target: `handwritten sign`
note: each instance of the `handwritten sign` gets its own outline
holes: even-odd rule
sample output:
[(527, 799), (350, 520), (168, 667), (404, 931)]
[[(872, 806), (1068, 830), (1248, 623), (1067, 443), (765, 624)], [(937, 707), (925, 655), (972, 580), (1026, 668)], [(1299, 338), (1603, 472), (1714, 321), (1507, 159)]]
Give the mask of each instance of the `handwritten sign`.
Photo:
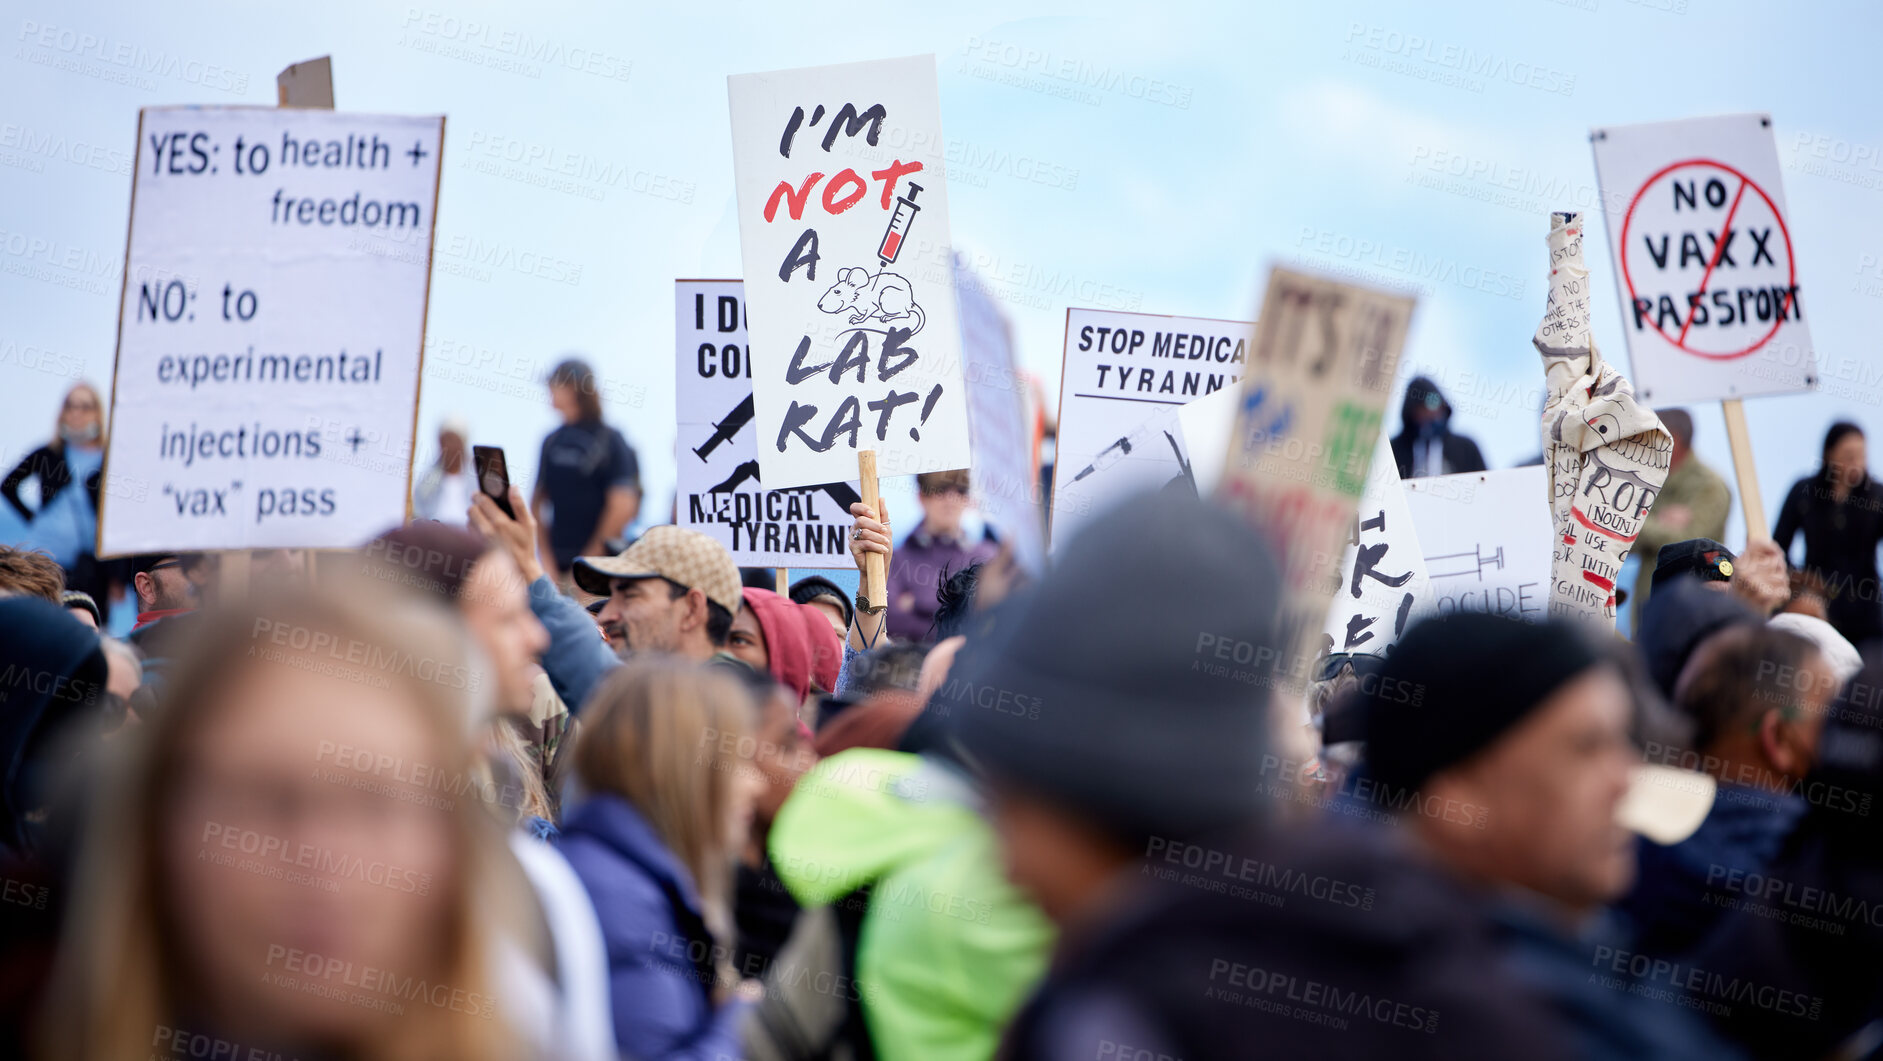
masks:
[(1338, 568), (1340, 581), (1323, 630), (1322, 652), (1384, 653), (1431, 604), (1431, 589), (1417, 531), (1406, 500), (1388, 437), (1382, 431), (1377, 440), (1364, 490)]
[(1612, 630), (1615, 614), (1615, 580), (1671, 468), (1672, 438), (1653, 411), (1637, 402), (1629, 381), (1602, 359), (1589, 334), (1589, 278), (1582, 254), (1584, 219), (1579, 213), (1553, 213), (1548, 237), (1550, 280), (1545, 314), (1532, 341), (1543, 359), (1547, 389), (1542, 424), (1543, 451), (1550, 478), (1550, 506), (1555, 526), (1551, 614), (1602, 621)]
[(1816, 383), (1816, 360), (1806, 316), (1811, 304), (1801, 290), (1770, 116), (1741, 114), (1679, 121), (1599, 128), (1591, 135), (1623, 314), (1624, 331), (1642, 399), (1664, 404), (1810, 391)]
[(1165, 486), (1178, 478), (1193, 481), (1179, 437), (1176, 410), (1209, 394), (1237, 390), (1245, 369), (1254, 328), (1253, 323), (1068, 308), (1062, 368), (1052, 520), (1052, 543), (1067, 542), (1082, 524), (1114, 502), (1145, 489)]
[(927, 56), (729, 77), (736, 193), (750, 322), (755, 414), (760, 459), (770, 489), (807, 486), (854, 476), (858, 449), (874, 449), (883, 476), (969, 467), (970, 447), (934, 57)]
[(249, 107), (157, 107), (141, 111), (114, 382), (114, 398), (97, 553), (102, 556), (160, 551), (355, 545), (405, 518), (444, 119)]
[(1421, 548), (1431, 589), (1430, 611), (1442, 615), (1463, 611), (1483, 612), (1535, 622), (1546, 618), (1550, 605), (1551, 555), (1547, 472), (1540, 466), (1404, 480), (1403, 494)]
[(806, 488), (770, 489), (762, 480), (753, 420), (752, 366), (747, 343), (742, 282), (735, 280), (676, 280), (676, 522), (720, 540), (741, 567), (846, 568), (854, 566), (848, 550), (849, 505), (861, 499), (855, 486), (841, 482)]
[(1337, 562), (1364, 491), (1385, 405), (1415, 304), (1412, 298), (1277, 268), (1273, 269), (1262, 305), (1219, 497), (1269, 535), (1283, 564), (1284, 621), (1294, 634), (1290, 671), (1299, 671), (1312, 656), (1337, 589)]

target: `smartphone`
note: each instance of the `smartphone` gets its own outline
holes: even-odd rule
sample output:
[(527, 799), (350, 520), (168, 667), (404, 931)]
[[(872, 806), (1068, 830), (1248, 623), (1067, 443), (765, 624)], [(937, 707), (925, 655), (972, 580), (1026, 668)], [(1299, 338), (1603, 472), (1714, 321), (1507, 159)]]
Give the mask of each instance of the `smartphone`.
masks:
[(473, 446), (474, 470), (481, 492), (492, 499), (502, 512), (514, 520), (516, 515), (509, 501), (510, 481), (504, 452), (501, 447)]

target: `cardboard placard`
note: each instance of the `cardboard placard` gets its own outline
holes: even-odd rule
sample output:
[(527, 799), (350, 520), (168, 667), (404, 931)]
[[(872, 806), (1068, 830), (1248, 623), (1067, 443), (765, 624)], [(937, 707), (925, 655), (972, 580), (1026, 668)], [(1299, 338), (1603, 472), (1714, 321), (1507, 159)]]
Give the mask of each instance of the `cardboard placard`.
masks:
[(1806, 316), (1813, 302), (1801, 293), (1776, 144), (1768, 114), (1741, 114), (1595, 129), (1591, 136), (1633, 375), (1642, 400), (1661, 405), (1811, 391), (1816, 385), (1816, 360)]
[(770, 489), (763, 479), (753, 423), (752, 369), (746, 332), (743, 284), (737, 280), (677, 280), (676, 285), (676, 522), (720, 540), (741, 567), (852, 568), (847, 536), (852, 519), (847, 507), (861, 498), (853, 482), (789, 489)]
[(1032, 428), (1029, 419), (1028, 381), (1015, 362), (1011, 326), (999, 307), (975, 280), (964, 259), (956, 259), (958, 303), (961, 315), (970, 433), (974, 458), (971, 488), (974, 501), (1025, 570), (1037, 575), (1044, 565), (1044, 507), (1040, 495), (1039, 472)]
[(1364, 492), (1386, 404), (1415, 303), (1414, 297), (1343, 283), (1278, 267), (1270, 272), (1218, 497), (1270, 537), (1284, 576), (1283, 623), (1294, 638), (1286, 672), (1299, 677), (1312, 659), (1336, 591), (1336, 566)]
[(1403, 482), (1404, 497), (1422, 550), (1431, 589), (1431, 613), (1442, 615), (1460, 611), (1486, 612), (1529, 621), (1542, 621), (1549, 613), (1552, 559), (1547, 471), (1541, 464), (1503, 470), (1410, 479)]
[(1050, 537), (1055, 546), (1070, 540), (1080, 526), (1114, 502), (1182, 478), (1195, 482), (1178, 436), (1177, 409), (1219, 391), (1237, 391), (1245, 369), (1255, 325), (1245, 322), (1068, 308), (1064, 343)]
[(1583, 214), (1553, 212), (1547, 239), (1550, 265), (1549, 294), (1545, 315), (1532, 338), (1546, 373), (1546, 398), (1542, 421), (1543, 452), (1550, 482), (1548, 497), (1554, 525), (1551, 615), (1601, 621), (1612, 631), (1616, 612), (1615, 585), (1623, 564), (1671, 469), (1673, 440), (1655, 413), (1636, 400), (1630, 382), (1600, 356), (1590, 335), (1589, 277), (1583, 258)]
[(780, 489), (846, 479), (855, 473), (859, 450), (875, 450), (883, 476), (970, 467), (970, 446), (934, 59), (918, 57), (729, 77), (736, 193), (754, 365), (753, 379), (759, 458), (770, 487)]
[(406, 518), (444, 119), (252, 107), (156, 107), (141, 111), (113, 389), (112, 415), (97, 550), (100, 556), (178, 550), (354, 546)]
[(1341, 577), (1323, 631), (1322, 652), (1358, 652), (1382, 654), (1432, 605), (1431, 589), (1421, 544), (1405, 495), (1388, 436), (1380, 431), (1359, 506), (1337, 569)]

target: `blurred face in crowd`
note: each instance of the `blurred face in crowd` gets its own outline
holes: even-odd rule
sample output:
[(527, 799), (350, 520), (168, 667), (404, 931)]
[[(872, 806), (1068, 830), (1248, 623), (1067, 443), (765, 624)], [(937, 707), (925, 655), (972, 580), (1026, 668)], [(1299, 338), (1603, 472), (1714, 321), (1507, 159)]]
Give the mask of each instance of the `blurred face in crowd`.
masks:
[(1021, 790), (996, 785), (994, 825), (1000, 839), (1007, 877), (1019, 888), (1030, 895), (1048, 917), (1062, 926), (1076, 919), (1134, 859), (1135, 853), (1113, 838), (1090, 827), (1083, 820)]
[[(229, 681), (197, 730), (183, 740), (177, 783), (162, 814), (159, 843), (161, 902), (176, 935), (190, 992), (219, 1010), (203, 1016), (239, 1040), (361, 1043), (388, 1019), (369, 1007), (349, 1003), (342, 971), (384, 970), (399, 977), (431, 977), (445, 952), (450, 890), (460, 856), (453, 819), (419, 787), (405, 780), (413, 771), (452, 762), (426, 725), (410, 690), (259, 660)], [(300, 988), (310, 982), (337, 987), (334, 1000)], [(372, 790), (345, 783), (370, 779)], [(400, 770), (359, 764), (400, 764)], [(411, 790), (404, 799), (388, 790)]]
[(1865, 437), (1853, 431), (1839, 440), (1830, 450), (1828, 456), (1833, 481), (1852, 488), (1861, 484), (1867, 471), (1867, 450)]
[(807, 605), (823, 615), (841, 640), (845, 637), (847, 630), (845, 615), (842, 607), (828, 596), (819, 596), (811, 599)]
[(1619, 896), (1631, 883), (1635, 868), (1631, 835), (1616, 821), (1616, 811), (1627, 789), (1634, 753), (1628, 737), (1633, 704), (1627, 686), (1611, 667), (1597, 666), (1562, 686), (1530, 715), (1473, 758), (1434, 776), (1423, 788), (1421, 795), (1483, 810), (1478, 814), (1421, 814), (1412, 819), (1443, 858), (1470, 877), (1522, 886), (1579, 911)]
[(967, 486), (957, 483), (948, 483), (936, 487), (933, 492), (924, 491), (918, 496), (924, 512), (924, 524), (931, 532), (944, 533), (953, 533), (959, 530), (968, 500)]
[(569, 385), (551, 384), (549, 388), (552, 406), (566, 424), (576, 423), (580, 418), (580, 409), (576, 387)]
[(816, 764), (818, 758), (798, 725), (796, 704), (790, 691), (780, 686), (774, 688), (768, 700), (762, 707), (757, 737), (758, 752), (754, 760), (761, 779), (756, 796), (755, 816), (758, 822), (768, 827), (803, 774)]
[(140, 572), (134, 576), (135, 589), (139, 599), (140, 610), (147, 611), (182, 609), (192, 607), (195, 603), (197, 587), (187, 575), (181, 562), (177, 561), (164, 564), (148, 572)]
[(753, 608), (742, 608), (734, 618), (725, 651), (762, 673), (769, 670), (769, 653), (763, 631)]
[(439, 433), (440, 463), (447, 473), (455, 474), (462, 470), (465, 453), (465, 439), (455, 431), (446, 430)]
[(492, 550), (479, 559), (472, 569), (459, 596), (460, 611), (472, 633), (494, 667), (500, 710), (516, 712), (528, 711), (533, 698), (533, 681), (539, 669), (538, 661), (550, 642), (548, 634), (529, 608), (527, 592), (520, 570), (506, 551)]
[(59, 422), (61, 437), (69, 441), (92, 442), (97, 440), (101, 431), (102, 413), (97, 393), (88, 386), (80, 385), (71, 390), (64, 401)]
[[(600, 621), (611, 642), (624, 641), (628, 651), (674, 653), (681, 650), (686, 623), (690, 621), (690, 610), (695, 604), (691, 592), (672, 597), (670, 584), (662, 578), (613, 579), (609, 600), (600, 613)], [(704, 599), (696, 603), (700, 612), (699, 621), (704, 622)]]

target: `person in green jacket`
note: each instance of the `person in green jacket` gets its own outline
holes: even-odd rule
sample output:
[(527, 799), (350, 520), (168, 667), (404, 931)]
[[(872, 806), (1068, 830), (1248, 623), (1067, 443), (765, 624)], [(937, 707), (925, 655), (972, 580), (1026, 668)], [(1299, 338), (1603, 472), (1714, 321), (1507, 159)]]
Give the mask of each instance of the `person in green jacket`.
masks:
[(947, 756), (856, 747), (825, 759), (801, 780), (776, 819), (768, 842), (775, 870), (794, 898), (807, 909), (834, 903), (869, 888), (853, 958), (854, 989), (874, 1052), (882, 1061), (984, 1061), (995, 1054), (1003, 1029), (1042, 976), (1056, 935), (1049, 921), (1005, 878), (998, 839), (983, 815), (982, 801), (964, 768)]
[(1732, 500), (1731, 490), (1723, 478), (1692, 454), (1693, 422), (1685, 410), (1673, 408), (1655, 411), (1673, 438), (1670, 472), (1638, 535), (1632, 553), (1639, 563), (1631, 597), (1631, 628), (1638, 627), (1661, 548), (1674, 542), (1697, 538), (1724, 540), (1726, 519)]

